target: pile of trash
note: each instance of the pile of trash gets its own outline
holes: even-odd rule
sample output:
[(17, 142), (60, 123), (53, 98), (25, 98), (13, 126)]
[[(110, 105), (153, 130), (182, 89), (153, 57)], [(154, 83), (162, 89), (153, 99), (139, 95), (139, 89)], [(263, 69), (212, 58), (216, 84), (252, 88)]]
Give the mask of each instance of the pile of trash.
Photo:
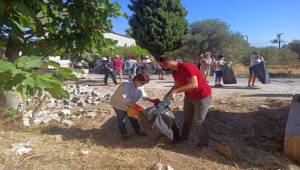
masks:
[[(69, 91), (70, 95), (70, 99), (55, 99), (46, 94), (44, 95), (41, 106), (37, 110), (33, 111), (32, 106), (39, 102), (37, 98), (30, 101), (22, 105), (20, 110), (23, 114), (23, 122), (24, 126), (31, 126), (31, 124), (46, 124), (53, 120), (67, 125), (72, 126), (74, 120), (78, 120), (82, 117), (95, 117), (96, 115), (106, 111), (97, 110), (93, 110), (83, 109), (89, 105), (97, 105), (103, 102), (109, 102), (111, 97), (112, 93), (106, 89), (102, 89), (87, 85), (79, 86), (81, 85), (75, 85), (69, 84), (71, 85), (66, 85), (65, 89)], [(70, 109), (73, 107), (78, 107), (82, 108), (78, 111), (72, 113)]]

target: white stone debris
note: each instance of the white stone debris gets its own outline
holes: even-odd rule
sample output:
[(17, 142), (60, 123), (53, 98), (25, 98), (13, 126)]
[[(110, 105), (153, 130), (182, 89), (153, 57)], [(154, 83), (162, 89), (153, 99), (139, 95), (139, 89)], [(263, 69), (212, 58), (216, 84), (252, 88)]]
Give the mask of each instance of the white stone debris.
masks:
[(86, 155), (90, 154), (90, 150), (87, 148), (82, 148), (81, 150), (80, 148), (80, 152), (82, 155)]
[[(65, 86), (65, 88), (70, 94), (70, 99), (55, 99), (50, 97), (49, 95), (45, 94), (45, 99), (41, 105), (40, 109), (35, 112), (35, 116), (33, 117), (33, 112), (31, 106), (39, 102), (38, 98), (35, 98), (24, 104), (22, 111), (24, 114), (22, 120), (24, 126), (31, 126), (30, 121), (31, 123), (32, 118), (34, 124), (48, 124), (52, 120), (64, 124), (68, 124), (66, 125), (70, 126), (74, 125), (72, 120), (79, 120), (82, 116), (90, 118), (94, 118), (99, 112), (102, 114), (102, 112), (98, 110), (86, 111), (85, 107), (89, 105), (97, 105), (103, 102), (109, 102), (110, 99), (113, 92), (106, 89), (101, 89), (97, 87), (86, 85), (70, 84)], [(72, 113), (70, 108), (74, 107), (78, 107), (82, 107), (79, 112)]]
[(12, 144), (12, 148), (6, 151), (5, 154), (8, 155), (21, 155), (26, 154), (32, 151), (31, 147), (32, 143), (30, 140), (29, 141), (22, 143)]

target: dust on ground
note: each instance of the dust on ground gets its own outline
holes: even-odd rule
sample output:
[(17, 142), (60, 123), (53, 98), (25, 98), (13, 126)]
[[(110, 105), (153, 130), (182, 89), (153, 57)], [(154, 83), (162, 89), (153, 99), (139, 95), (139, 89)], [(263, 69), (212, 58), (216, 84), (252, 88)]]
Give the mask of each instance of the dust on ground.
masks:
[[(96, 106), (87, 105), (84, 109), (101, 110), (98, 115), (93, 118), (83, 118), (79, 120), (71, 127), (67, 127), (54, 123), (48, 125), (26, 128), (22, 128), (17, 119), (0, 119), (0, 169), (153, 169), (154, 165), (160, 162), (166, 165), (170, 165), (175, 169), (296, 169), (300, 167), (283, 155), (284, 126), (287, 120), (288, 109), (292, 94), (299, 92), (300, 79), (273, 79), (272, 84), (265, 85), (259, 84), (260, 89), (246, 89), (246, 78), (238, 78), (239, 85), (229, 85), (223, 88), (213, 88), (213, 102), (207, 116), (207, 121), (210, 133), (210, 147), (203, 150), (197, 150), (193, 147), (197, 144), (197, 133), (194, 129), (188, 142), (177, 144), (169, 144), (156, 138), (150, 129), (144, 129), (150, 135), (146, 137), (136, 137), (129, 127), (131, 137), (127, 140), (120, 140), (115, 115), (110, 104), (104, 102)], [(145, 88), (149, 96), (162, 98), (172, 85), (172, 79), (168, 77), (163, 81), (153, 80)], [(26, 155), (17, 156), (13, 155), (6, 155), (5, 151), (9, 149), (13, 143), (19, 143), (32, 140), (32, 152)], [(172, 103), (171, 107), (177, 118), (179, 126), (182, 126), (182, 99)], [(80, 82), (109, 90), (114, 90), (116, 86), (101, 86), (99, 77), (91, 76), (88, 80)], [(89, 150), (88, 154), (82, 154), (82, 149)], [(151, 105), (143, 102), (139, 104), (146, 107)], [(209, 80), (213, 86), (213, 79)]]

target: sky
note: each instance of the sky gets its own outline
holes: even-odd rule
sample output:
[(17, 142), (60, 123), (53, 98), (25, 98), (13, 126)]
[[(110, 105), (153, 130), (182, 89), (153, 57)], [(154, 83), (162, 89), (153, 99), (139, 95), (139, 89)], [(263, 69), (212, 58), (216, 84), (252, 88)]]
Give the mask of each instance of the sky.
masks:
[[(249, 43), (253, 46), (259, 47), (274, 46), (270, 41), (276, 38), (276, 33), (284, 33), (281, 38), (287, 43), (295, 39), (300, 39), (300, 0), (181, 0), (181, 2), (188, 12), (187, 19), (189, 23), (206, 19), (220, 19), (229, 25), (231, 31), (240, 33), (248, 36)], [(113, 31), (121, 34), (125, 34), (125, 30), (129, 27), (128, 20), (122, 17), (112, 19), (113, 27)], [(118, 2), (121, 6), (121, 10), (130, 16), (132, 13), (128, 8), (129, 0), (111, 0), (114, 2)]]

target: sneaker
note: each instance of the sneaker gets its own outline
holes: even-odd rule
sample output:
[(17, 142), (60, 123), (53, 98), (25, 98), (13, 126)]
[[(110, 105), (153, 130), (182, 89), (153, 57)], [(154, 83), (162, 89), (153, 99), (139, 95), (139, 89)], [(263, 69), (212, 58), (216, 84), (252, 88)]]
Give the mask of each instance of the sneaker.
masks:
[(220, 84), (217, 86), (221, 87), (225, 87), (223, 85)]

